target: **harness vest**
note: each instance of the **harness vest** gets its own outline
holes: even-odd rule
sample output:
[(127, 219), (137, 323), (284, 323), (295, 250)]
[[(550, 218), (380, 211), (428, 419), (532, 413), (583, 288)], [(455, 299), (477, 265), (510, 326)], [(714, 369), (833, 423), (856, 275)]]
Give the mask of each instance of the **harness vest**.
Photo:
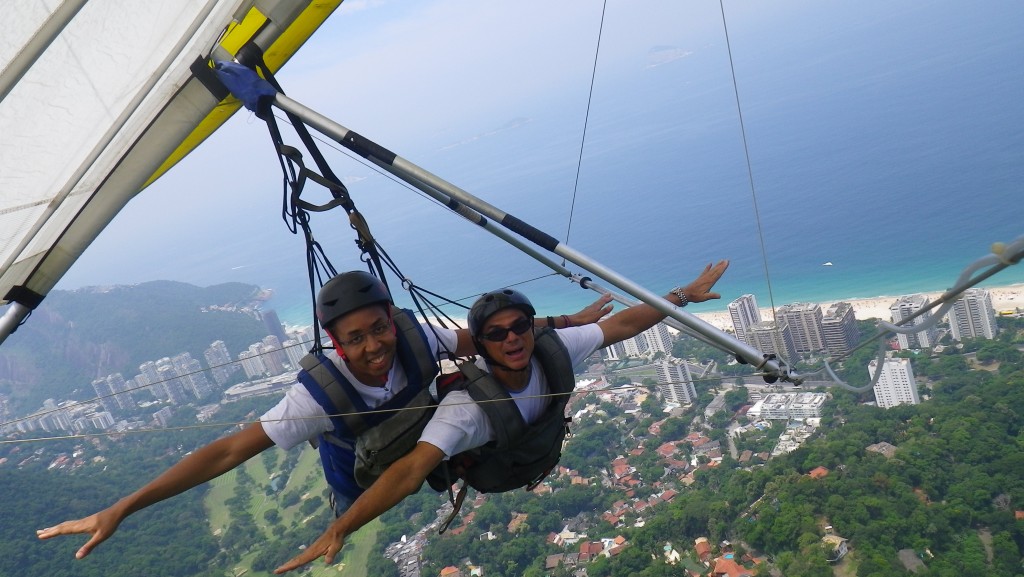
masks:
[(369, 407), (352, 384), (324, 354), (307, 354), (301, 359), (298, 380), (330, 417), (335, 430), (319, 435), (317, 444), (326, 478), (331, 487), (354, 500), (393, 462), (411, 450), (437, 406), (428, 388), (439, 371), (434, 351), (429, 350), (425, 333), (410, 311), (392, 307), (392, 318), (397, 330), (396, 362), (401, 364), (407, 376), (407, 386), (390, 400), (375, 408)]
[(485, 445), (454, 456), (439, 466), (428, 478), (431, 487), (439, 492), (450, 488), (452, 478), (463, 478), (466, 484), (483, 493), (508, 491), (521, 487), (531, 490), (557, 465), (570, 420), (565, 415), (565, 408), (575, 385), (575, 378), (567, 349), (552, 329), (544, 328), (535, 333), (534, 355), (540, 363), (552, 395), (551, 403), (536, 422), (528, 425), (508, 392), (491, 374), (470, 363), (460, 364), (461, 378), (451, 385), (438, 385), (438, 394), (442, 396), (453, 390), (465, 389), (487, 416), (497, 437)]

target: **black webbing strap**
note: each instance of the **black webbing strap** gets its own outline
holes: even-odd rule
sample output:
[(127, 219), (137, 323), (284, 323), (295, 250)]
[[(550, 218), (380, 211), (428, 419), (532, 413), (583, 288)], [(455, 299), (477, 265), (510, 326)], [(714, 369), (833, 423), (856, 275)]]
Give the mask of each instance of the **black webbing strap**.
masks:
[[(367, 262), (371, 273), (387, 285), (376, 244), (368, 233), (368, 228), (362, 218), (352, 218), (358, 213), (348, 193), (347, 189), (328, 164), (302, 119), (290, 112), (285, 112), (293, 128), (317, 166), (320, 174), (306, 168), (301, 159), (301, 154), (293, 147), (285, 145), (272, 110), (273, 98), (260, 98), (256, 108), (256, 115), (266, 122), (277, 150), (285, 182), (286, 189), (282, 204), (282, 216), (293, 234), (297, 234), (297, 229), (302, 228), (306, 244), (307, 267), (309, 278), (311, 301), (315, 303), (317, 287), (321, 286), (337, 273), (318, 242), (314, 239), (309, 226), (309, 212), (323, 212), (339, 206), (343, 207), (350, 216), (350, 221), (358, 234), (357, 245), (366, 257), (362, 259)], [(279, 93), (285, 93), (264, 60), (262, 48), (251, 42), (242, 47), (235, 55), (236, 62), (256, 71)], [(322, 205), (304, 201), (300, 197), (306, 183), (310, 180), (328, 189), (333, 200)], [(311, 351), (318, 352), (322, 350), (319, 321), (314, 315), (314, 345)]]
[[(451, 501), (453, 505), (453, 510), (451, 513), (439, 527), (438, 534), (443, 534), (447, 529), (451, 523), (456, 517), (460, 511), (466, 496), (469, 485), (464, 482), (458, 493)], [(449, 493), (451, 496), (451, 489), (449, 485)]]

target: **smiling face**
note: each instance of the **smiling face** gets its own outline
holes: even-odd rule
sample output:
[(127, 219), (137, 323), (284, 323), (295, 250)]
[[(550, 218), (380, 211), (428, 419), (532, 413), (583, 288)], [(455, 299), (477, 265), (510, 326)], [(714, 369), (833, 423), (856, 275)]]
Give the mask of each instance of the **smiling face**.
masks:
[(479, 335), (487, 335), (498, 329), (506, 329), (507, 334), (503, 340), (497, 341), (480, 338), (481, 343), (490, 359), (496, 363), (496, 370), (503, 366), (516, 371), (525, 369), (529, 364), (534, 348), (534, 336), (532, 330), (527, 330), (521, 334), (516, 334), (515, 330), (509, 330), (515, 325), (529, 320), (525, 313), (517, 308), (505, 308), (495, 313), (488, 318), (483, 325)]
[(369, 385), (383, 385), (394, 362), (397, 340), (387, 309), (381, 305), (372, 305), (358, 309), (339, 318), (331, 328), (331, 332), (344, 353), (349, 369), (358, 380)]

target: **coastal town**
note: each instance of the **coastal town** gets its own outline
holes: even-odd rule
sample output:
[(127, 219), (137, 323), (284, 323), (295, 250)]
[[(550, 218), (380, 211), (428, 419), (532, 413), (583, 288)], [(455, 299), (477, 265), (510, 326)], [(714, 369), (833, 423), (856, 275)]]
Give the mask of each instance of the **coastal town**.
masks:
[[(586, 576), (589, 564), (616, 557), (634, 545), (623, 534), (646, 525), (683, 493), (707, 483), (719, 468), (753, 469), (796, 450), (816, 435), (823, 419), (831, 417), (829, 403), (835, 383), (825, 378), (806, 380), (799, 389), (785, 383), (767, 383), (759, 375), (736, 373), (736, 361), (705, 357), (666, 325), (660, 324), (634, 338), (594, 354), (579, 371), (576, 390), (567, 409), (574, 434), (566, 441), (562, 464), (532, 492), (539, 496), (572, 488), (591, 488), (615, 499), (607, 509), (562, 519), (561, 528), (547, 532), (546, 542), (562, 551), (545, 556), (544, 568), (552, 575)], [(123, 432), (170, 426), (172, 417), (191, 410), (200, 422), (213, 420), (220, 408), (235, 401), (279, 395), (292, 385), (303, 343), (310, 339), (309, 329), (287, 331), (269, 309), (261, 315), (270, 335), (233, 356), (217, 341), (203, 353), (207, 368), (186, 353), (144, 363), (136, 376), (109, 375), (92, 383), (98, 398), (90, 403), (49, 400), (37, 416), (22, 417), (4, 430), (10, 439), (26, 434), (69, 432)], [(883, 311), (865, 304), (833, 303), (822, 313), (822, 306), (795, 303), (781, 307), (773, 321), (762, 321), (752, 295), (744, 295), (728, 303), (729, 332), (765, 350), (796, 359), (848, 352), (866, 335), (848, 329), (861, 316)], [(869, 403), (884, 408), (920, 403), (927, 393), (919, 388), (909, 362), (894, 353), (955, 346), (965, 339), (992, 339), (998, 316), (1020, 316), (1019, 291), (971, 289), (941, 322), (921, 328), (920, 332), (890, 336), (887, 355)], [(744, 543), (700, 537), (690, 542), (665, 542), (656, 555), (692, 576), (751, 576), (769, 557)], [(452, 512), (451, 504), (441, 499), (433, 519), (384, 549), (404, 577), (434, 575), (425, 571), (425, 547), (436, 539), (437, 526)], [(103, 458), (85, 443), (71, 453), (50, 455), (38, 450), (11, 462), (0, 458), (0, 466), (22, 467), (46, 458), (51, 471), (71, 471)], [(613, 454), (603, 461), (580, 459), (575, 453), (577, 444), (611, 426), (619, 431)], [(895, 322), (929, 305), (925, 294), (886, 299), (888, 318)], [(447, 531), (450, 537), (477, 530), (474, 513), (493, 496), (477, 494)], [(478, 559), (455, 559), (439, 572), (445, 577), (483, 575)], [(821, 538), (839, 563), (848, 545), (846, 539), (823, 527)], [(515, 512), (502, 524), (506, 533), (514, 536), (532, 526), (529, 513)], [(862, 448), (891, 458), (893, 445), (878, 442)], [(805, 473), (811, 480), (827, 477), (832, 471), (821, 465)], [(503, 539), (494, 525), (476, 536), (482, 540)], [(862, 369), (873, 374), (879, 370), (874, 360)], [(827, 330), (831, 318), (837, 330)]]

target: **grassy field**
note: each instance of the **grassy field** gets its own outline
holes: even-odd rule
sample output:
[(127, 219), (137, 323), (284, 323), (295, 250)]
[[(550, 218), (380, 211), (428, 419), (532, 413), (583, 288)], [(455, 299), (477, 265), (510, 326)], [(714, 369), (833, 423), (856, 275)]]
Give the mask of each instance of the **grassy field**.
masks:
[[(263, 519), (263, 510), (278, 507), (285, 528), (305, 521), (299, 512), (302, 502), (291, 507), (280, 509), (280, 495), (297, 490), (308, 496), (321, 496), (326, 488), (317, 452), (306, 447), (302, 450), (300, 457), (283, 490), (276, 495), (267, 496), (266, 491), (270, 484), (270, 474), (261, 457), (252, 459), (244, 465), (247, 474), (255, 480), (249, 509), (256, 523), (265, 533), (268, 539), (278, 539), (271, 534), (272, 527)], [(307, 575), (311, 577), (369, 577), (366, 573), (366, 563), (374, 545), (381, 522), (377, 520), (362, 528), (350, 538), (342, 552), (341, 563), (326, 567), (321, 560), (312, 564)], [(231, 511), (225, 502), (234, 496), (238, 480), (238, 471), (230, 471), (212, 482), (204, 501), (208, 514), (210, 526), (213, 532), (222, 531), (231, 523)], [(231, 574), (258, 577), (271, 574), (252, 571), (251, 565), (257, 551), (241, 557), (231, 569)], [(283, 453), (275, 462), (280, 463), (285, 459)]]
[(338, 577), (368, 577), (366, 571), (367, 561), (377, 538), (377, 534), (381, 526), (381, 521), (376, 519), (353, 534), (343, 549), (343, 558), (344, 566)]
[(236, 483), (237, 472), (232, 470), (210, 482), (211, 488), (204, 498), (204, 504), (207, 510), (209, 523), (213, 533), (218, 534), (226, 528), (230, 518), (230, 512), (224, 502), (233, 496)]

